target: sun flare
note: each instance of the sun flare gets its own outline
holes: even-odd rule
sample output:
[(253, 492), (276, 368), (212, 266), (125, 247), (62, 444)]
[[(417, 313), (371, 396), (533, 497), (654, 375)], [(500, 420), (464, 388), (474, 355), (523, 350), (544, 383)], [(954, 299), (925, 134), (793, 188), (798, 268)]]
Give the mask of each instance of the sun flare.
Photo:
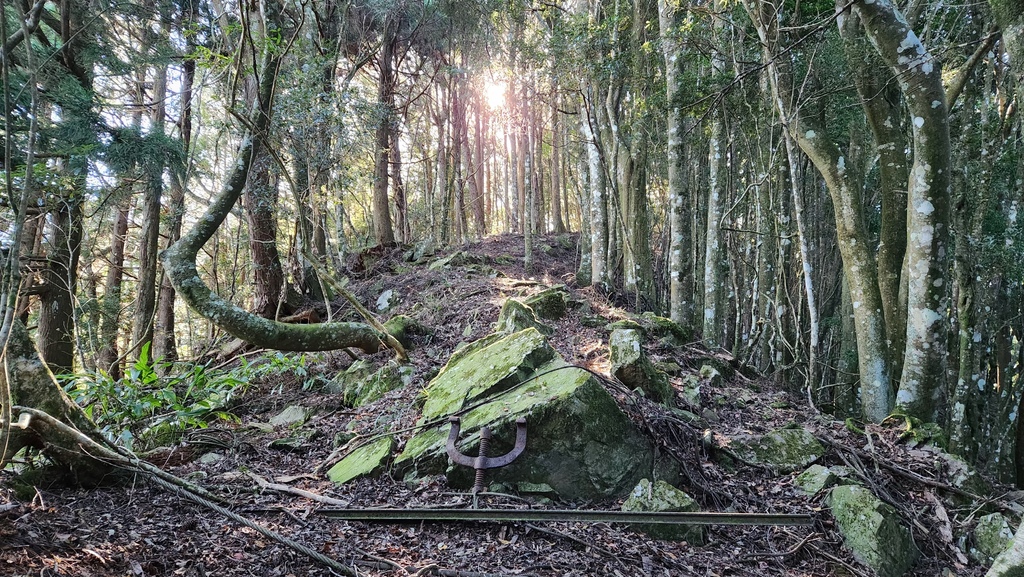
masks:
[(505, 83), (500, 81), (491, 81), (485, 85), (484, 90), (485, 97), (488, 105), (491, 109), (498, 109), (505, 105), (505, 96), (507, 87)]

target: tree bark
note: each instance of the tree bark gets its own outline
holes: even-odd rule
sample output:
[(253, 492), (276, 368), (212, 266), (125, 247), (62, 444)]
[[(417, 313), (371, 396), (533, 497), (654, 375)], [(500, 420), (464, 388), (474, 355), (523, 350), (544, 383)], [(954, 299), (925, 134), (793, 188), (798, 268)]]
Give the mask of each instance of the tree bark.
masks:
[(119, 357), (117, 340), (120, 323), (122, 284), (124, 269), (124, 261), (125, 243), (128, 227), (131, 198), (127, 197), (119, 202), (117, 207), (104, 287), (104, 293), (100, 305), (101, 310), (99, 334), (100, 347), (97, 360), (98, 367), (108, 372), (111, 378), (116, 380), (121, 378), (121, 363)]
[(684, 326), (691, 326), (693, 311), (692, 295), (693, 291), (689, 262), (690, 251), (686, 211), (687, 199), (685, 165), (687, 158), (686, 144), (684, 140), (684, 118), (678, 102), (681, 87), (684, 60), (682, 52), (683, 48), (678, 36), (684, 11), (671, 0), (659, 0), (659, 22), (666, 69), (666, 99), (668, 103), (667, 128), (667, 180), (669, 204), (669, 228), (670, 232), (669, 257), (670, 291), (669, 318)]
[(869, 250), (859, 184), (847, 170), (846, 161), (839, 148), (815, 117), (794, 111), (796, 102), (789, 54), (780, 54), (778, 20), (780, 6), (768, 2), (754, 3), (747, 0), (745, 4), (765, 48), (765, 56), (768, 61), (769, 85), (783, 124), (823, 177), (833, 200), (837, 237), (854, 309), (863, 414), (869, 420), (882, 421), (892, 409), (892, 386), (886, 358), (885, 324), (874, 258)]
[(947, 103), (939, 65), (889, 0), (877, 0), (871, 4), (855, 3), (854, 10), (859, 14), (867, 36), (900, 83), (912, 122), (913, 162), (908, 190), (907, 313), (906, 349), (901, 380), (896, 402), (907, 413), (927, 421), (936, 420), (940, 395), (945, 390), (947, 332), (944, 323), (949, 285), (946, 281), (947, 241), (949, 232), (950, 146)]
[[(139, 263), (135, 313), (132, 330), (132, 351), (135, 358), (139, 358), (146, 344), (151, 344), (153, 339), (157, 297), (157, 254), (159, 250), (159, 235), (163, 187), (164, 159), (159, 157), (147, 159), (145, 170), (146, 174), (146, 186), (142, 202), (143, 220), (139, 250)], [(167, 90), (167, 65), (160, 65), (156, 67), (150, 108), (150, 129), (152, 135), (162, 136), (164, 131), (165, 101)]]
[(378, 59), (379, 78), (378, 83), (378, 111), (379, 117), (375, 135), (376, 146), (373, 197), (373, 221), (374, 237), (377, 244), (382, 246), (394, 244), (395, 237), (390, 216), (390, 202), (388, 196), (390, 148), (392, 140), (391, 136), (394, 119), (394, 89), (395, 83), (393, 67), (394, 63), (395, 45), (397, 41), (397, 21), (390, 14), (386, 19), (383, 42)]

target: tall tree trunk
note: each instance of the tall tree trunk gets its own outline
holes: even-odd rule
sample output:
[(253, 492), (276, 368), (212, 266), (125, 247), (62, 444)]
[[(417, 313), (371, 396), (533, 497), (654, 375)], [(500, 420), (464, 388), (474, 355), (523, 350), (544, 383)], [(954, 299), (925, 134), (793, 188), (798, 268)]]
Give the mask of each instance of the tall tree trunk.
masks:
[(392, 135), (392, 140), (390, 148), (390, 157), (392, 186), (394, 190), (394, 201), (396, 212), (396, 224), (399, 240), (403, 243), (411, 243), (411, 229), (408, 214), (408, 203), (405, 186), (402, 177), (402, 161), (399, 143), (399, 134), (396, 130)]
[(388, 196), (390, 150), (394, 119), (394, 93), (395, 81), (393, 68), (394, 64), (395, 44), (397, 40), (397, 21), (389, 14), (385, 27), (383, 42), (378, 59), (379, 78), (378, 83), (378, 123), (375, 134), (375, 164), (373, 198), (373, 225), (375, 242), (379, 245), (391, 245), (396, 241), (390, 215), (390, 202)]
[(598, 119), (589, 86), (584, 86), (584, 105), (585, 113), (580, 115), (586, 150), (589, 189), (588, 194), (591, 234), (591, 284), (607, 287), (609, 279), (607, 269), (609, 245), (608, 229), (609, 224), (606, 195), (606, 179), (601, 157), (600, 142), (597, 128)]
[[(135, 313), (132, 331), (132, 352), (137, 359), (142, 353), (143, 348), (153, 340), (157, 298), (157, 254), (159, 250), (159, 235), (163, 187), (164, 159), (159, 156), (148, 160), (146, 167), (146, 187), (142, 202), (143, 220), (139, 251), (139, 266)], [(150, 107), (150, 126), (153, 134), (162, 135), (164, 131), (167, 87), (167, 65), (161, 65), (156, 68)], [(152, 350), (146, 354), (151, 358)]]
[(562, 138), (560, 116), (558, 106), (559, 100), (556, 92), (552, 99), (551, 108), (552, 137), (551, 170), (551, 190), (550, 194), (552, 211), (553, 232), (559, 234), (566, 232), (566, 227), (561, 199), (561, 191), (562, 187), (561, 176), (562, 151), (561, 142)]
[(774, 101), (783, 124), (823, 177), (833, 200), (838, 241), (853, 304), (858, 347), (862, 408), (865, 418), (879, 422), (888, 415), (892, 407), (892, 386), (886, 358), (885, 326), (874, 258), (869, 250), (859, 184), (847, 170), (846, 161), (837, 145), (814, 116), (798, 113), (789, 54), (780, 51), (778, 26), (781, 3), (775, 6), (769, 2), (755, 3), (747, 0), (745, 4), (760, 37), (768, 63), (769, 83)]
[(683, 79), (683, 46), (678, 36), (684, 13), (683, 9), (671, 0), (659, 0), (659, 23), (666, 69), (666, 98), (668, 102), (667, 129), (668, 134), (667, 151), (667, 179), (669, 206), (669, 255), (670, 293), (669, 316), (672, 320), (685, 326), (691, 326), (693, 312), (693, 289), (689, 263), (690, 251), (686, 210), (687, 198), (685, 165), (687, 153), (684, 137), (685, 122), (678, 101)]
[(474, 186), (473, 203), (474, 226), (479, 237), (484, 237), (487, 233), (487, 193), (485, 185), (486, 160), (484, 156), (484, 145), (485, 138), (483, 127), (484, 106), (478, 94), (473, 100), (473, 110), (475, 123), (474, 136), (474, 143), (475, 147), (473, 156), (472, 173)]
[[(729, 165), (729, 149), (726, 138), (725, 115), (724, 104), (719, 104), (712, 113), (712, 121), (709, 140), (709, 166), (706, 237), (704, 265), (703, 341), (707, 347), (716, 347), (722, 345), (725, 318), (724, 309), (724, 298), (726, 266), (722, 244), (723, 240), (722, 222), (725, 212)], [(712, 57), (712, 69), (717, 76), (725, 71), (725, 57), (717, 48)], [(721, 37), (724, 24), (716, 20), (715, 29), (719, 47), (725, 44)], [(720, 0), (716, 4), (716, 11), (725, 10)]]
[[(170, 174), (170, 185), (169, 220), (167, 228), (167, 241), (165, 248), (170, 246), (180, 238), (185, 207), (185, 187), (190, 176), (189, 159), (191, 148), (193, 110), (192, 105), (193, 89), (197, 62), (191, 57), (195, 49), (195, 36), (189, 33), (186, 37), (186, 54), (182, 64), (182, 82), (180, 98), (180, 134), (184, 164), (183, 170), (179, 173), (172, 170)], [(164, 273), (159, 290), (153, 350), (154, 357), (172, 361), (178, 359), (175, 329), (175, 306), (176, 294), (168, 276)], [(185, 4), (179, 28), (186, 29), (198, 20), (198, 4), (190, 1)]]
[(124, 272), (125, 244), (128, 227), (131, 198), (126, 196), (118, 203), (114, 219), (114, 225), (103, 295), (101, 303), (100, 344), (97, 361), (98, 367), (108, 372), (112, 379), (117, 380), (121, 378), (121, 365), (118, 349), (118, 333), (121, 325), (120, 320), (122, 288), (122, 281)]
[[(84, 176), (76, 177), (76, 194), (57, 200), (57, 206), (51, 214), (48, 234), (47, 267), (44, 272), (45, 289), (41, 296), (41, 303), (37, 333), (38, 346), (43, 359), (54, 374), (70, 373), (73, 369), (75, 340), (75, 294), (77, 285), (78, 267), (82, 236), (82, 214), (80, 196), (86, 185)], [(79, 166), (71, 172), (84, 175), (86, 171)]]
[(524, 201), (524, 208), (525, 218), (523, 231), (524, 235), (524, 267), (527, 274), (532, 274), (534, 266), (533, 245), (536, 232), (536, 180), (533, 173), (534, 157), (535, 149), (533, 139), (534, 133), (533, 129), (532, 102), (529, 97), (529, 93), (524, 90), (524, 103), (527, 111), (525, 116), (526, 122), (526, 128), (522, 135), (523, 161), (523, 169), (524, 179), (523, 184), (525, 196)]
[(253, 274), (253, 313), (265, 318), (276, 318), (283, 294), (284, 276), (277, 244), (277, 218), (278, 186), (277, 179), (271, 175), (272, 155), (262, 146), (255, 156), (243, 200), (249, 232), (249, 246), (252, 258)]
[[(906, 335), (906, 303), (900, 300), (903, 261), (906, 251), (907, 223), (907, 185), (909, 178), (909, 166), (906, 140), (900, 107), (901, 95), (898, 85), (892, 82), (877, 54), (868, 45), (856, 14), (850, 14), (839, 26), (848, 60), (854, 68), (853, 79), (872, 134), (878, 159), (879, 182), (878, 189), (881, 208), (878, 253), (878, 279), (886, 327), (886, 336), (889, 346), (888, 360), (892, 375), (901, 371)], [(837, 9), (842, 9), (846, 2), (837, 0)]]
[(897, 404), (908, 413), (931, 422), (937, 416), (939, 396), (945, 389), (947, 331), (943, 323), (949, 285), (946, 281), (947, 241), (949, 231), (950, 145), (947, 106), (940, 65), (931, 55), (889, 0), (877, 0), (871, 4), (855, 4), (854, 9), (860, 16), (867, 35), (900, 83), (912, 122), (914, 162), (912, 166), (908, 191), (907, 300), (907, 319), (906, 348)]

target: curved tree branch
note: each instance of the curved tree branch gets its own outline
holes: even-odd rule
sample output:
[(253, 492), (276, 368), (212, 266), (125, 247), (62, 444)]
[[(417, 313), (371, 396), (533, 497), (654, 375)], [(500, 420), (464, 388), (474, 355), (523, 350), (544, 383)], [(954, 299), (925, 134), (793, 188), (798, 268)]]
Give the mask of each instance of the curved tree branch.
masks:
[(364, 323), (329, 323), (302, 325), (282, 323), (260, 317), (244, 310), (212, 292), (199, 276), (196, 265), (197, 252), (206, 244), (222, 223), (243, 192), (252, 161), (265, 133), (269, 128), (274, 87), (282, 56), (271, 51), (264, 55), (258, 95), (245, 127), (234, 165), (218, 196), (191, 230), (161, 254), (161, 262), (174, 288), (191, 308), (233, 336), (258, 346), (280, 350), (303, 351), (320, 351), (354, 347), (367, 352), (376, 352), (387, 347), (385, 334)]

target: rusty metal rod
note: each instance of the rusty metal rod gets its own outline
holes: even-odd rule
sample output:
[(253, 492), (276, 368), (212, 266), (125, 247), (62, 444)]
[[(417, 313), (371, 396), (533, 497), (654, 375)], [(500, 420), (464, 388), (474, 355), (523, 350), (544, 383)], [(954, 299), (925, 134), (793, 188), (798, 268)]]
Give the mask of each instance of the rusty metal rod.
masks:
[(377, 509), (370, 508), (356, 509), (326, 509), (318, 509), (319, 514), (333, 519), (372, 522), (416, 522), (425, 521), (448, 522), (488, 521), (505, 522), (571, 522), (594, 523), (600, 522), (662, 524), (803, 526), (814, 524), (814, 516), (804, 514), (736, 513), (702, 512), (649, 512), (519, 509)]

